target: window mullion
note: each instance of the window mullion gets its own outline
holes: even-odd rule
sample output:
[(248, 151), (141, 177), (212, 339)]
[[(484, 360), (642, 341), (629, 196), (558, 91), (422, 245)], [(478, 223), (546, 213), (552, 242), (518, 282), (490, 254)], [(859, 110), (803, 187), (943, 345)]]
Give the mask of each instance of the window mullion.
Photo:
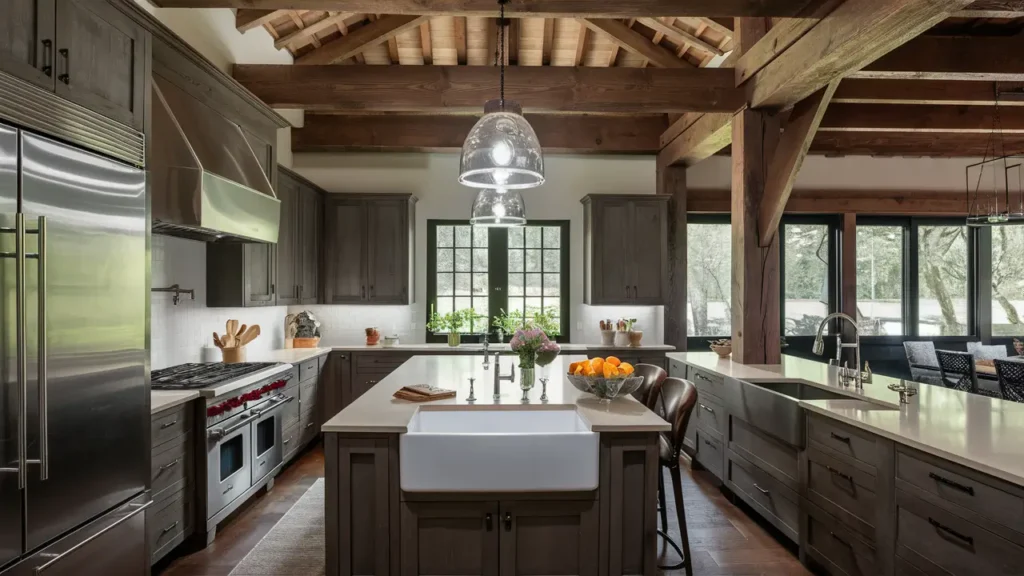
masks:
[(494, 332), (493, 325), (493, 320), (502, 310), (509, 311), (508, 292), (508, 232), (506, 228), (489, 228), (488, 249), (489, 315), (490, 313), (489, 323), (490, 331)]

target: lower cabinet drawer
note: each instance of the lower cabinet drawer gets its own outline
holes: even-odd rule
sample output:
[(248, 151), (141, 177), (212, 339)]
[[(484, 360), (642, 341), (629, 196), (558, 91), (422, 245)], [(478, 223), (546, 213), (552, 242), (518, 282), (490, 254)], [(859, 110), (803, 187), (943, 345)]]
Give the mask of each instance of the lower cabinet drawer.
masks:
[(727, 445), (730, 450), (735, 452), (761, 469), (767, 471), (777, 479), (793, 490), (799, 490), (798, 456), (797, 449), (765, 434), (745, 421), (733, 415), (730, 419), (728, 441)]
[(300, 412), (309, 410), (316, 402), (317, 378), (313, 378), (302, 382), (299, 386), (299, 398)]
[(318, 433), (318, 429), (316, 425), (316, 410), (310, 410), (301, 414), (300, 415), (298, 429), (300, 437), (300, 444), (304, 444), (310, 439)]
[(721, 441), (707, 434), (704, 430), (698, 429), (696, 432), (696, 460), (719, 480), (723, 480), (724, 456), (723, 446)]
[(282, 445), (283, 461), (287, 462), (291, 456), (295, 454), (300, 447), (301, 438), (299, 432), (299, 424), (297, 420), (290, 426), (282, 431)]
[(816, 506), (809, 504), (806, 540), (808, 554), (827, 569), (834, 576), (877, 576), (875, 549), (861, 539), (853, 532)]
[(903, 558), (898, 555), (895, 559), (895, 576), (926, 576), (926, 573), (919, 569)]
[(163, 445), (151, 455), (151, 494), (154, 499), (161, 499), (170, 494), (180, 490), (187, 484), (191, 465), (190, 451), (191, 433), (186, 433), (185, 435)]
[(807, 453), (808, 464), (807, 477), (807, 498), (846, 525), (854, 529), (868, 539), (873, 541), (875, 537), (875, 514), (877, 509), (876, 478), (863, 470), (810, 448)]
[(286, 428), (298, 422), (300, 404), (299, 399), (299, 386), (297, 385), (284, 391), (284, 395), (290, 399), (282, 409), (282, 426)]
[(926, 502), (902, 490), (897, 490), (897, 551), (909, 550), (912, 554), (902, 554), (909, 557), (919, 555), (953, 576), (972, 576), (976, 575), (995, 576), (1020, 576), (1024, 563), (1024, 548), (939, 507)]
[(724, 439), (727, 428), (727, 416), (723, 404), (718, 398), (702, 392), (698, 392), (698, 397), (697, 404), (694, 408), (694, 412), (691, 418), (696, 418), (698, 427), (714, 436), (720, 440)]
[(147, 535), (151, 557), (154, 562), (183, 541), (187, 530), (191, 530), (193, 510), (191, 499), (186, 491), (182, 491), (154, 504), (146, 513)]
[(727, 463), (727, 485), (746, 501), (766, 519), (793, 540), (798, 542), (799, 518), (800, 511), (797, 494), (763, 470), (741, 457), (730, 454)]
[(191, 411), (192, 403), (185, 404), (159, 413), (153, 416), (151, 422), (151, 447), (156, 447), (182, 436), (191, 429)]

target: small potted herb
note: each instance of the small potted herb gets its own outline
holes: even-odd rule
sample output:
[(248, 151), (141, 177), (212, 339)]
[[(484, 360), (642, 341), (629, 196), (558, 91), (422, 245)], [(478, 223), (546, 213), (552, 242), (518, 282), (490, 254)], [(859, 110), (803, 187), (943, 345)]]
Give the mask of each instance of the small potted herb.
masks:
[(461, 331), (464, 330), (467, 324), (475, 315), (472, 308), (450, 312), (442, 315), (437, 313), (432, 305), (430, 318), (426, 325), (428, 330), (436, 334), (447, 333), (448, 345), (452, 347), (460, 346), (461, 342)]
[(521, 311), (504, 312), (506, 311), (500, 308), (500, 314), (495, 317), (492, 326), (496, 329), (497, 339), (498, 343), (503, 343), (505, 335), (513, 335), (517, 329), (521, 328), (524, 324), (524, 318)]

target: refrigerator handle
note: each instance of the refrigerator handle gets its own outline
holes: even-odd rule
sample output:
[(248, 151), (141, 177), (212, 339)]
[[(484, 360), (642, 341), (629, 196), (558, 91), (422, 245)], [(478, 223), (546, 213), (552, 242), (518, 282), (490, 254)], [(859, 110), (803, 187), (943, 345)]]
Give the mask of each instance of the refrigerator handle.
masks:
[(48, 383), (47, 360), (48, 355), (47, 338), (47, 308), (46, 304), (47, 284), (47, 263), (46, 252), (47, 222), (45, 216), (38, 216), (37, 233), (38, 247), (36, 256), (38, 267), (38, 319), (38, 342), (37, 346), (38, 358), (38, 398), (40, 446), (40, 481), (48, 481), (49, 471), (48, 426)]
[(15, 254), (16, 280), (16, 335), (17, 347), (16, 356), (18, 388), (19, 386), (18, 407), (19, 412), (18, 433), (19, 489), (25, 489), (27, 478), (27, 366), (26, 358), (27, 354), (25, 300), (26, 285), (25, 276), (25, 230), (24, 213), (18, 212), (15, 217)]

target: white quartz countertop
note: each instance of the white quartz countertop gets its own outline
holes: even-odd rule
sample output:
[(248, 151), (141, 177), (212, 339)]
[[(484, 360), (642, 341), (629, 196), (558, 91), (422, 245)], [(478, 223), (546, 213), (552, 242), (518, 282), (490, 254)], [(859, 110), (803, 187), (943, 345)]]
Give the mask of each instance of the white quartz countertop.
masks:
[[(378, 351), (385, 352), (429, 352), (436, 353), (440, 352), (461, 353), (477, 353), (483, 350), (482, 344), (462, 344), (456, 347), (451, 347), (446, 343), (420, 343), (416, 344), (400, 344), (390, 347), (385, 347), (381, 345), (368, 346), (364, 344), (332, 346), (333, 350), (343, 351), (364, 352)], [(674, 351), (676, 347), (669, 345), (644, 345), (637, 347), (605, 346), (597, 344), (583, 344), (565, 343), (560, 345), (563, 353), (613, 350), (633, 353)], [(493, 343), (488, 346), (490, 351), (510, 352), (510, 348), (508, 343), (499, 344)]]
[(898, 405), (898, 394), (887, 389), (887, 385), (900, 380), (877, 375), (859, 391), (838, 383), (837, 368), (818, 362), (784, 355), (782, 365), (744, 365), (720, 359), (714, 353), (669, 353), (669, 358), (742, 380), (800, 381), (849, 396), (850, 400), (801, 400), (800, 405), (806, 409), (886, 437), (894, 441), (955, 462), (1018, 485), (1024, 484), (1024, 404), (918, 383), (919, 393), (906, 405)]
[(156, 414), (163, 411), (180, 405), (200, 397), (200, 392), (194, 391), (151, 391), (151, 414)]
[(327, 347), (325, 348), (303, 348), (281, 349), (267, 351), (247, 353), (247, 362), (280, 362), (294, 364), (299, 363), (330, 353), (332, 348)]
[[(535, 386), (529, 393), (529, 404), (520, 403), (522, 393), (518, 384), (521, 371), (516, 368), (516, 382), (502, 381), (500, 400), (493, 400), (494, 362), (485, 370), (482, 355), (419, 355), (411, 358), (323, 425), (323, 432), (388, 433), (405, 433), (410, 421), (420, 406), (429, 405), (431, 410), (501, 409), (526, 410), (575, 408), (594, 432), (649, 432), (670, 430), (669, 424), (628, 395), (606, 403), (573, 387), (564, 374), (570, 362), (586, 358), (580, 355), (560, 355), (550, 366), (537, 368)], [(427, 403), (415, 403), (394, 399), (391, 395), (404, 385), (426, 384), (456, 390), (456, 397)], [(542, 393), (541, 377), (550, 377), (547, 388), (548, 403), (541, 403), (539, 399)], [(468, 403), (470, 377), (475, 378), (476, 403)], [(501, 362), (501, 374), (507, 374), (514, 361), (508, 357)]]

